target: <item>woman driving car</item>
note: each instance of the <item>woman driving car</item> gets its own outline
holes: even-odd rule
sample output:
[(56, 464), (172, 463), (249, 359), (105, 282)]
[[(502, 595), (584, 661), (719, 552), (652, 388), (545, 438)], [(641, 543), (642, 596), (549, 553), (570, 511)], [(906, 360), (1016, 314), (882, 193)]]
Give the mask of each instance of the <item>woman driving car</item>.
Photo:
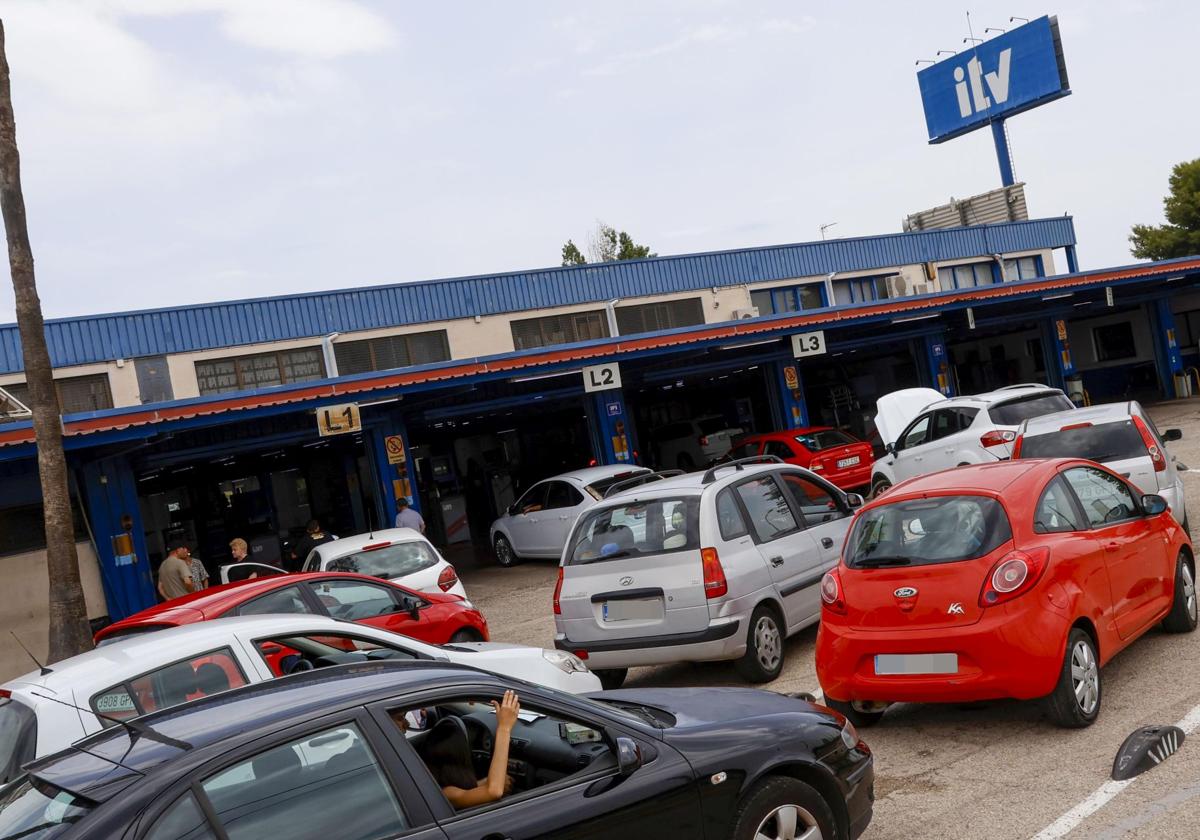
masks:
[(458, 810), (494, 802), (510, 791), (512, 782), (507, 773), (510, 737), (520, 711), (518, 694), (510, 690), (505, 692), (501, 703), (491, 702), (496, 714), (497, 723), (491, 760), (487, 777), (481, 782), (475, 776), (470, 747), (460, 720), (456, 718), (443, 719), (432, 729), (421, 750), (422, 757), (449, 802)]

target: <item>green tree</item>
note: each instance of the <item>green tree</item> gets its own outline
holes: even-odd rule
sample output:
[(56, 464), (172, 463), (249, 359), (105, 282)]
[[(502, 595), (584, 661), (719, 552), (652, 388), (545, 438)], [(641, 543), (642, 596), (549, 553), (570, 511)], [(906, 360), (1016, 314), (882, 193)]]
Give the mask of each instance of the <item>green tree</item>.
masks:
[(1200, 254), (1200, 159), (1177, 164), (1173, 169), (1169, 182), (1170, 193), (1164, 200), (1164, 213), (1168, 224), (1155, 226), (1135, 225), (1129, 238), (1132, 244), (1132, 252), (1135, 257), (1156, 260)]
[[(648, 246), (636, 244), (627, 232), (619, 231), (603, 222), (598, 222), (597, 226), (590, 236), (588, 246), (590, 261), (594, 263), (646, 258), (656, 256)], [(583, 265), (589, 262), (571, 239), (562, 248), (562, 265)]]

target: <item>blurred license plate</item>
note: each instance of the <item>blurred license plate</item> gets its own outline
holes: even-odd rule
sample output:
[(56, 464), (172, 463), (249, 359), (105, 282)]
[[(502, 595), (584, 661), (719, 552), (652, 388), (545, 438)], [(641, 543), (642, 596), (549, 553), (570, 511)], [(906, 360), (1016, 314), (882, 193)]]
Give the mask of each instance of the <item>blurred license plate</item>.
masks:
[(657, 618), (661, 617), (661, 600), (657, 598), (650, 599), (622, 600), (602, 603), (602, 616), (604, 621), (618, 621)]
[(860, 460), (859, 455), (838, 460), (837, 463), (838, 468), (843, 468), (859, 464)]
[(875, 674), (880, 675), (954, 674), (958, 672), (957, 655), (952, 653), (937, 653), (935, 654), (883, 654), (875, 656)]

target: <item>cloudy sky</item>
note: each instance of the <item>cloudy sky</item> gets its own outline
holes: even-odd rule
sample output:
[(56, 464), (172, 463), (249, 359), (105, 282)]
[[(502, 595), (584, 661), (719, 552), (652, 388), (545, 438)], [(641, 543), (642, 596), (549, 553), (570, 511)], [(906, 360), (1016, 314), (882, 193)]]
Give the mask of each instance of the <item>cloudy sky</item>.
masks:
[[(962, 3), (663, 0), (448, 2), (356, 0), (0, 0), (12, 76), (26, 200), (44, 311), (50, 317), (555, 265), (565, 239), (583, 240), (599, 218), (665, 254), (810, 240), (830, 221), (830, 235), (853, 236), (897, 231), (905, 214), (1000, 185), (988, 131), (936, 146), (927, 145), (913, 61), (961, 47), (968, 26)], [(1009, 17), (1058, 13), (1074, 95), (1009, 121), (1014, 157), (1033, 215), (1074, 214), (1084, 268), (1129, 263), (1128, 226), (1158, 220), (1170, 166), (1200, 155), (1200, 110), (1190, 89), (1200, 5), (1193, 2), (1063, 2), (1048, 8), (1007, 2), (971, 6), (974, 29), (1009, 26)], [(0, 282), (0, 322), (13, 320), (11, 286)]]

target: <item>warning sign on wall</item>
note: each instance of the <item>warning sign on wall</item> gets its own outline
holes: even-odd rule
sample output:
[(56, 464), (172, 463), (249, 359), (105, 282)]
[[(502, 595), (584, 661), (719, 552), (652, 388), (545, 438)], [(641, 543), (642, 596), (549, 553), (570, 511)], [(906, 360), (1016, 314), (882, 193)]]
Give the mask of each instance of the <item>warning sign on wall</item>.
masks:
[(385, 447), (387, 455), (388, 463), (394, 465), (406, 463), (406, 456), (403, 439), (400, 435), (385, 436)]

